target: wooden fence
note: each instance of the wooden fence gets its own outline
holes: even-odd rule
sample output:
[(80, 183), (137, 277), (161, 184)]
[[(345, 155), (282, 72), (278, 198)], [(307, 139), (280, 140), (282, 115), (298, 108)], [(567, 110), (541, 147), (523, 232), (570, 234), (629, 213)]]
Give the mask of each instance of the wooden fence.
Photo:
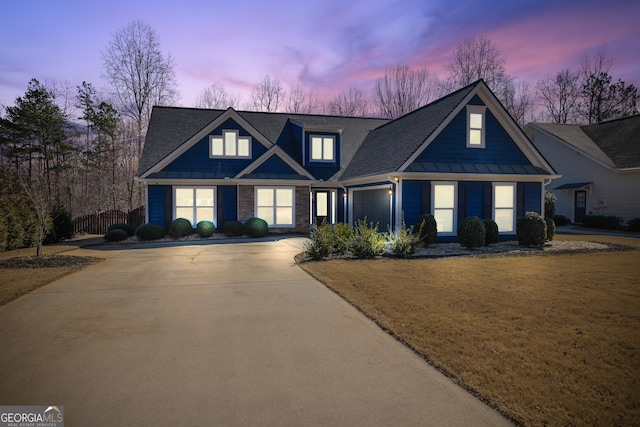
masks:
[(143, 205), (139, 208), (132, 210), (127, 213), (119, 210), (114, 210), (104, 211), (80, 217), (74, 219), (74, 233), (105, 234), (110, 226), (114, 224), (123, 223), (131, 225), (134, 229), (145, 222), (145, 211)]

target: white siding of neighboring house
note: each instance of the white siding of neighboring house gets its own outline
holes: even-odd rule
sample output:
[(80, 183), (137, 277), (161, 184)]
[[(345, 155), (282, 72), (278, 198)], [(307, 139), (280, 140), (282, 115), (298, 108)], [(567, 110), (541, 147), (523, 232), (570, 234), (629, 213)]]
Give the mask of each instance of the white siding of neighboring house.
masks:
[(609, 168), (543, 132), (527, 127), (527, 133), (534, 144), (547, 160), (562, 177), (551, 182), (545, 189), (557, 195), (556, 215), (564, 215), (573, 221), (574, 215), (574, 190), (553, 190), (567, 183), (592, 182), (591, 191), (587, 193), (587, 215), (609, 215), (621, 217), (624, 221), (640, 216), (640, 171), (621, 173), (615, 173), (613, 169)]

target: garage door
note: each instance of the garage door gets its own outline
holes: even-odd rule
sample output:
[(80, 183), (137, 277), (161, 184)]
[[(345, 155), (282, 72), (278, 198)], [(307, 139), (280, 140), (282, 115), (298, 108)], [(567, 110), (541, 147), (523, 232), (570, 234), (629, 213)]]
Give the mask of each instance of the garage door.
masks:
[(390, 197), (387, 189), (374, 189), (370, 190), (353, 190), (353, 214), (354, 226), (358, 219), (363, 219), (366, 217), (368, 222), (378, 223), (379, 231), (386, 232), (390, 223)]

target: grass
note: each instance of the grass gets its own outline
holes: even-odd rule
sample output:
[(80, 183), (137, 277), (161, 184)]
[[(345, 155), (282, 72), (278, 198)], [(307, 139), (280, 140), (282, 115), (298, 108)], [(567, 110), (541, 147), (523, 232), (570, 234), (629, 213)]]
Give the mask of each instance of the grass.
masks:
[[(58, 257), (60, 261), (57, 266), (45, 268), (5, 268), (0, 265), (0, 306), (8, 303), (40, 287), (52, 282), (81, 268), (89, 264), (86, 259), (82, 260), (78, 257), (63, 257), (58, 255), (81, 247), (76, 244), (70, 244), (68, 245), (52, 245), (43, 247), (43, 255), (47, 257)], [(4, 261), (8, 261), (12, 259), (35, 256), (35, 248), (25, 248), (11, 251), (0, 252), (0, 264)]]
[[(640, 425), (640, 252), (636, 251), (497, 258), (460, 258), (405, 260), (384, 259), (363, 261), (341, 260), (304, 263), (302, 267), (361, 310), (368, 316), (443, 372), (515, 421), (527, 425)], [(562, 235), (558, 239), (600, 241), (640, 247), (640, 239), (608, 237)]]

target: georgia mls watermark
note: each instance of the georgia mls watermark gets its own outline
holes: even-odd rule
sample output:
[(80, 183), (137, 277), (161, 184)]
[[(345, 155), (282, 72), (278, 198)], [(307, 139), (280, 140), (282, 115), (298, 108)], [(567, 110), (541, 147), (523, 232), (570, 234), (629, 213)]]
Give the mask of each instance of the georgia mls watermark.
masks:
[(0, 406), (0, 427), (64, 427), (64, 406)]

